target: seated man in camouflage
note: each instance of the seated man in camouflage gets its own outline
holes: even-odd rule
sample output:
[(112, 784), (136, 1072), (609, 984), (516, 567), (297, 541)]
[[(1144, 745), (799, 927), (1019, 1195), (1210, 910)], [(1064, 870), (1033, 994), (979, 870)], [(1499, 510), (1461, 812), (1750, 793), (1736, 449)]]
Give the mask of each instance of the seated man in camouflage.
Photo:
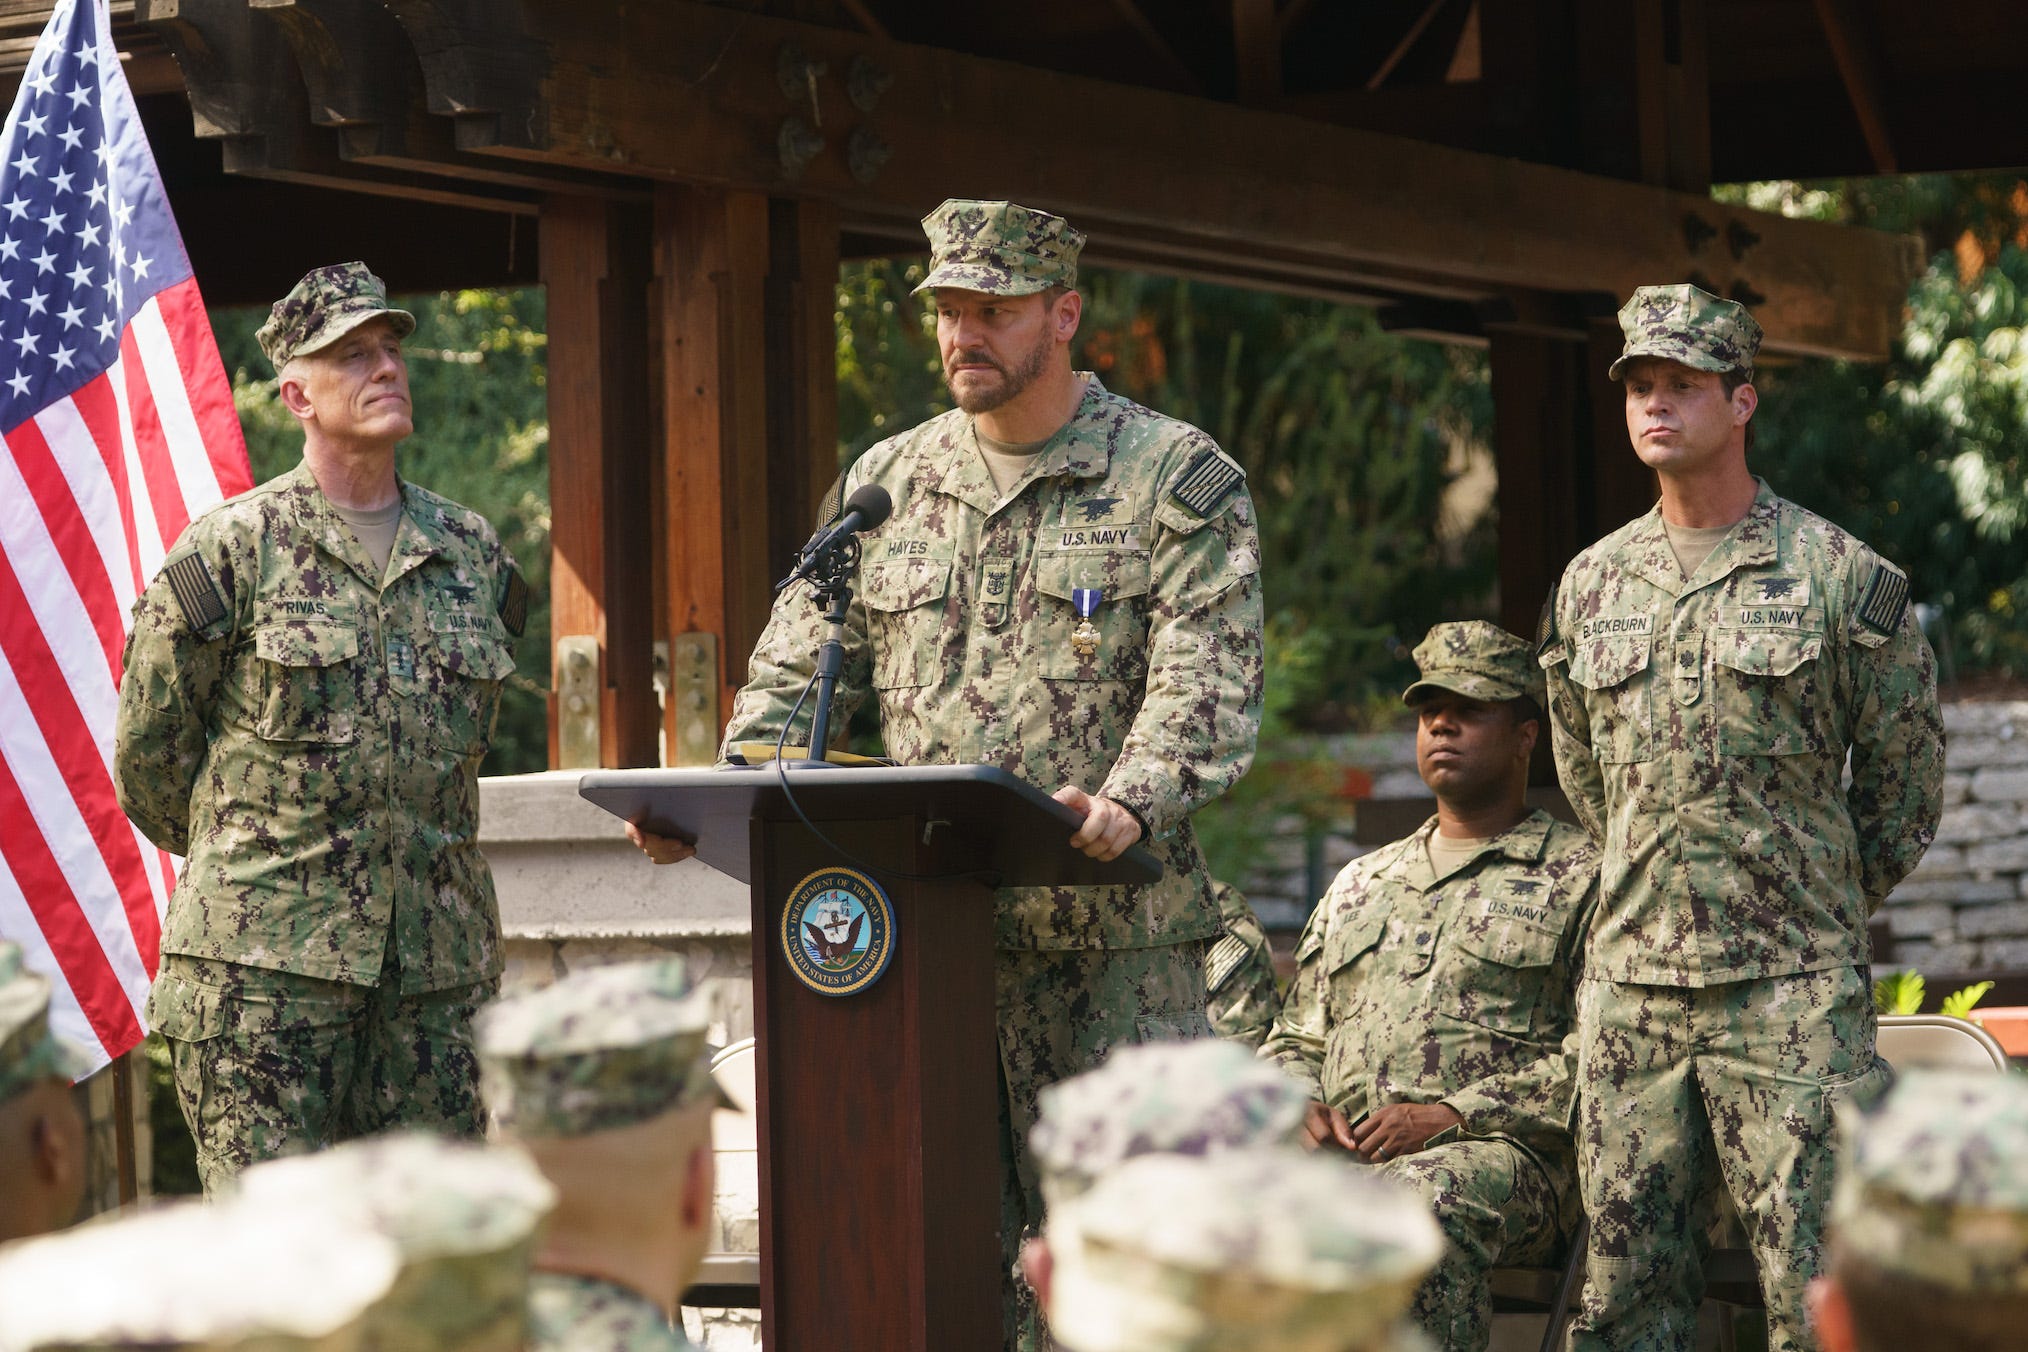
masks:
[(84, 1127), (73, 1097), (72, 1078), (85, 1070), (83, 1054), (58, 1041), (49, 1031), (49, 983), (25, 967), (20, 947), (0, 940), (0, 1242), (36, 1235), (68, 1225), (76, 1214), (85, 1188)]
[(1421, 1352), (1425, 1340), (1403, 1317), (1415, 1291), (1438, 1258), (1444, 1239), (1418, 1198), (1408, 1190), (1284, 1148), (1255, 1147), (1197, 1156), (1150, 1154), (1127, 1160), (1075, 1200), (1049, 1209), (1042, 1242), (1045, 1261), (1035, 1266), (1039, 1297), (1061, 1352)]
[(707, 1252), (714, 1230), (711, 1110), (726, 1102), (709, 1071), (708, 997), (690, 981), (680, 958), (596, 968), (573, 974), (542, 990), (502, 998), (482, 1011), (477, 1022), (483, 1093), (504, 1132), (529, 1150), (558, 1192), (558, 1204), (543, 1240), (530, 1290), (530, 1352), (596, 1348), (611, 1352), (674, 1352), (691, 1346), (675, 1320), (680, 1297)]
[(1809, 1320), (1824, 1352), (1896, 1352), (1919, 1348), (1948, 1348), (1955, 1352), (2009, 1352), (2022, 1346), (2028, 1323), (2028, 1084), (2017, 1074), (2002, 1075), (1910, 1070), (1871, 1110), (1841, 1106), (1841, 1136), (1828, 1224), (1829, 1270), (1808, 1289)]
[(1343, 1150), (1415, 1188), (1430, 1204), (1450, 1241), (1443, 1263), (1418, 1292), (1414, 1316), (1431, 1337), (1450, 1349), (1482, 1350), (1490, 1338), (1490, 1267), (1551, 1263), (1580, 1216), (1568, 1120), (1573, 1080), (1559, 1047), (1573, 1023), (1573, 984), (1596, 891), (1597, 856), (1586, 834), (1525, 805), (1528, 764), (1541, 729), (1541, 676), (1525, 642), (1485, 622), (1438, 625), (1414, 651), (1422, 676), (1403, 696), (1417, 712), (1417, 769), (1437, 798), (1438, 814), (1411, 836), (1356, 860), (1342, 871), (1310, 918), (1297, 949), (1298, 969), (1283, 1009), (1261, 1052), (1307, 1084), (1313, 1100), (1307, 1129), (1312, 1147)]

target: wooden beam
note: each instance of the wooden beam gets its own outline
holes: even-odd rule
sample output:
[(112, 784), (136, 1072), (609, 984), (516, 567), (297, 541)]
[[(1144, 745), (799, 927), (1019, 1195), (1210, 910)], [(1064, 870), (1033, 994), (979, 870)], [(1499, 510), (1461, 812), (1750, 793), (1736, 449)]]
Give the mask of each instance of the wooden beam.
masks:
[(1277, 20), (1274, 0), (1232, 0), (1234, 47), (1238, 100), (1242, 105), (1253, 107), (1271, 106), (1279, 100), (1283, 91), (1281, 63), (1282, 30)]
[(1377, 90), (1386, 84), (1388, 78), (1414, 47), (1432, 22), (1447, 4), (1449, 0), (1428, 0), (1425, 8), (1367, 81), (1365, 87), (1369, 92)]
[(1897, 174), (1897, 158), (1886, 116), (1879, 74), (1879, 61), (1874, 42), (1860, 27), (1861, 20), (1848, 0), (1815, 0), (1816, 11), (1853, 111), (1861, 129), (1876, 172), (1883, 175)]
[[(654, 250), (660, 357), (662, 486), (657, 534), (663, 549), (666, 598), (657, 633), (671, 640), (684, 633), (703, 632), (717, 636), (721, 726), (770, 606), (771, 588), (769, 534), (765, 295), (770, 243), (768, 199), (760, 194), (672, 185), (657, 191), (655, 203)], [(678, 711), (672, 700), (665, 725), (670, 747), (678, 745)]]
[(1148, 17), (1136, 0), (1111, 0), (1112, 7), (1136, 35), (1144, 46), (1170, 74), (1177, 87), (1191, 93), (1201, 92), (1202, 84), (1196, 73)]
[[(590, 635), (600, 651), (599, 764), (608, 767), (654, 766), (659, 760), (659, 717), (653, 681), (650, 501), (644, 489), (649, 468), (648, 331), (651, 225), (648, 210), (591, 198), (556, 197), (543, 202), (540, 267), (547, 297), (552, 637)], [(551, 708), (552, 765), (555, 761), (557, 710)]]
[(777, 198), (769, 204), (769, 266), (766, 289), (768, 500), (770, 505), (768, 558), (783, 569), (817, 524), (821, 498), (839, 471), (836, 305), (840, 239), (837, 211), (830, 203)]
[[(1629, 294), (1636, 286), (1706, 274), (1724, 291), (1754, 294), (1771, 350), (1880, 360), (1888, 353), (1921, 251), (1912, 238), (1757, 213), (1687, 194), (1030, 68), (680, 1), (589, 12), (557, 0), (522, 0), (527, 42), (539, 49), (539, 101), (508, 122), (516, 131), (490, 151), (518, 158), (836, 200), (848, 225), (910, 222), (951, 192), (954, 178), (991, 165), (991, 192), (1063, 211), (1095, 234), (1185, 233), (1202, 247), (1276, 252), (1326, 270), (1401, 275), (1405, 289), (1476, 287)], [(819, 152), (805, 163), (784, 162), (780, 130), (797, 109), (775, 80), (778, 51), (790, 40), (837, 72), (864, 56), (894, 79), (871, 114), (831, 100)], [(1039, 143), (1029, 129), (1036, 107), (1079, 134)], [(1759, 239), (1747, 257), (1735, 259), (1724, 244), (1734, 223)], [(1693, 213), (1718, 230), (1692, 244), (1683, 223)], [(435, 107), (453, 93), (425, 61)], [(886, 153), (877, 165), (852, 150), (871, 139)], [(460, 30), (449, 44), (486, 41), (484, 33)]]

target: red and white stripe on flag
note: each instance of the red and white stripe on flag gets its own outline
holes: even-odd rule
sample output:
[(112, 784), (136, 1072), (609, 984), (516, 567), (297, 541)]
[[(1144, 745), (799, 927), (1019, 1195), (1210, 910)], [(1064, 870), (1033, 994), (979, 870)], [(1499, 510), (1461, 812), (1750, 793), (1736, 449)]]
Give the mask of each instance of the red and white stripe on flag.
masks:
[(147, 840), (121, 813), (112, 787), (113, 736), (124, 641), (131, 608), (188, 522), (252, 481), (227, 377), (110, 35), (105, 0), (62, 0), (40, 38), (0, 139), (0, 497), (0, 937), (20, 943), (53, 984), (52, 1023), (58, 1034), (106, 1059), (132, 1048), (146, 1032), (140, 1015), (157, 965), (162, 920), (177, 863)]

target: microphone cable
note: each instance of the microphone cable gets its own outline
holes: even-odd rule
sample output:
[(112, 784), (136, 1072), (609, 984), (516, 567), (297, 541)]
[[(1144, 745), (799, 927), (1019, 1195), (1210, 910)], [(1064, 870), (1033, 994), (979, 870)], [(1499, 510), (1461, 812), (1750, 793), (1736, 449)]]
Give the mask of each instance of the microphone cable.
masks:
[[(815, 684), (817, 677), (814, 669), (778, 732), (774, 765), (780, 788), (799, 821), (822, 844), (856, 867), (868, 873), (906, 881), (938, 882), (959, 880), (972, 881), (992, 889), (999, 889), (1001, 874), (991, 870), (961, 870), (943, 873), (918, 873), (871, 863), (841, 846), (811, 820), (798, 803), (790, 784), (783, 754), (788, 733)], [(812, 748), (805, 751), (807, 759)]]

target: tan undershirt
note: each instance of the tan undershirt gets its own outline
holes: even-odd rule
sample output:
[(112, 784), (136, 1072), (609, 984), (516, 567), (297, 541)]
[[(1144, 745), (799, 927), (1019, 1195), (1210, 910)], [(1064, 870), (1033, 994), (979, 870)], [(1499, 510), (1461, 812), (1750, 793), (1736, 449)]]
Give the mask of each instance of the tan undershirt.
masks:
[(1004, 495), (1026, 474), (1035, 456), (1054, 437), (1026, 444), (1003, 443), (974, 428), (983, 457), (998, 491)]
[(1428, 852), (1433, 871), (1439, 877), (1444, 877), (1468, 861), (1486, 845), (1491, 838), (1457, 838), (1445, 836), (1439, 831), (1432, 831), (1427, 840)]
[(1696, 528), (1674, 525), (1664, 519), (1663, 523), (1668, 541), (1685, 579), (1690, 578), (1731, 532), (1733, 525), (1704, 528)]
[(402, 513), (402, 501), (398, 498), (384, 508), (363, 511), (347, 508), (332, 502), (333, 510), (347, 525), (375, 565), (376, 575), (385, 576)]

